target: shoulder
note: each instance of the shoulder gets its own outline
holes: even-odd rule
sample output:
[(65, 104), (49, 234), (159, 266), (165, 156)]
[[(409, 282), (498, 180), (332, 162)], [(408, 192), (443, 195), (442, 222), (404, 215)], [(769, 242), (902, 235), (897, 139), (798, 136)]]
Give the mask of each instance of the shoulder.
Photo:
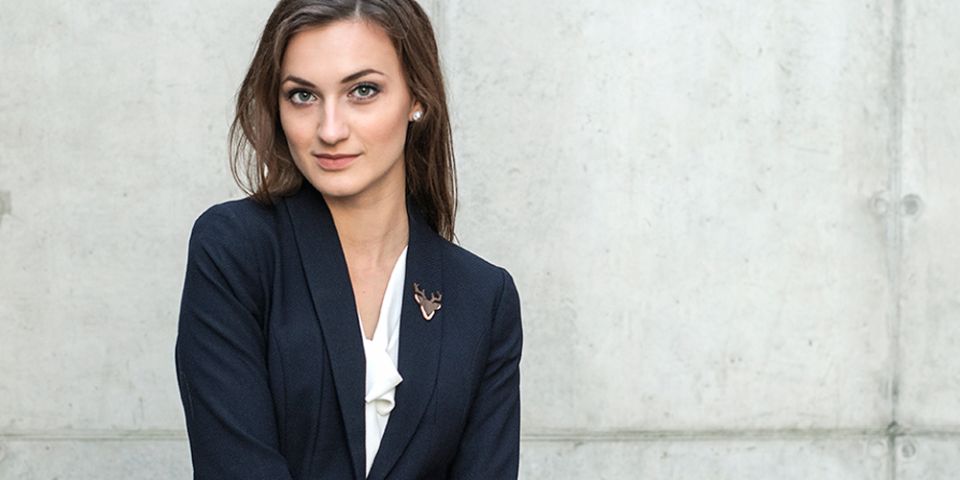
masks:
[(259, 272), (269, 271), (269, 266), (276, 246), (278, 218), (276, 205), (264, 205), (249, 198), (225, 201), (211, 206), (201, 213), (194, 223), (190, 235), (189, 247), (191, 259), (198, 261), (210, 261), (222, 266), (232, 266), (249, 276), (254, 276)]
[(234, 255), (261, 256), (274, 249), (277, 243), (277, 233), (279, 222), (278, 210), (281, 204), (264, 205), (248, 197), (215, 204), (202, 212), (193, 224), (190, 243), (192, 248), (200, 244), (206, 248), (229, 252)]
[[(443, 282), (447, 292), (454, 294), (449, 299), (463, 310), (455, 316), (473, 319), (464, 328), (486, 339), (483, 348), (490, 355), (519, 357), (522, 346), (522, 338), (521, 301), (512, 276), (505, 268), (496, 265), (457, 245), (447, 242), (443, 262)], [(444, 292), (444, 299), (449, 298)]]
[(517, 297), (516, 287), (512, 276), (506, 268), (494, 264), (461, 246), (443, 239), (444, 247), (443, 264), (445, 283), (452, 282), (460, 289), (472, 292), (479, 296), (493, 301), (492, 307), (495, 311), (504, 297)]
[(207, 233), (240, 235), (249, 239), (270, 234), (275, 229), (277, 214), (276, 215), (277, 205), (264, 205), (248, 197), (243, 199), (231, 200), (216, 204), (203, 211), (196, 220), (193, 227), (193, 233)]

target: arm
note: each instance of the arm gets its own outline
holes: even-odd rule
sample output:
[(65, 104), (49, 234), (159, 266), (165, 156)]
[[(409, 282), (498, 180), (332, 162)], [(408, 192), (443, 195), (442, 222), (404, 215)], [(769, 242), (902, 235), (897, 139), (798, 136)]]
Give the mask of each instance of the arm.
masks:
[(194, 469), (194, 478), (198, 480), (219, 479), (291, 479), (289, 469), (278, 448), (278, 435), (268, 377), (265, 340), (262, 330), (264, 295), (257, 262), (257, 247), (245, 239), (238, 219), (208, 211), (196, 221), (191, 235), (175, 352), (175, 360)]
[(477, 391), (460, 443), (458, 451), (450, 470), (449, 477), (459, 479), (478, 479), (489, 480), (516, 479), (518, 475), (520, 419), (519, 365), (522, 346), (522, 331), (519, 299), (513, 278), (503, 269), (504, 284), (495, 311), (490, 333), (491, 337), (484, 375)]

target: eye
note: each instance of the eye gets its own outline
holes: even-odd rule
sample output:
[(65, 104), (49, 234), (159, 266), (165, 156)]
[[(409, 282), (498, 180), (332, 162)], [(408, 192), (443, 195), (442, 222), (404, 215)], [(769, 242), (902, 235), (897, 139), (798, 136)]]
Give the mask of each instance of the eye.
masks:
[(315, 96), (311, 93), (307, 91), (303, 90), (294, 90), (288, 93), (288, 97), (291, 102), (296, 105), (302, 105), (310, 103)]
[(368, 83), (364, 83), (357, 86), (351, 91), (351, 96), (360, 100), (366, 100), (370, 99), (374, 97), (379, 93), (380, 89), (376, 85)]

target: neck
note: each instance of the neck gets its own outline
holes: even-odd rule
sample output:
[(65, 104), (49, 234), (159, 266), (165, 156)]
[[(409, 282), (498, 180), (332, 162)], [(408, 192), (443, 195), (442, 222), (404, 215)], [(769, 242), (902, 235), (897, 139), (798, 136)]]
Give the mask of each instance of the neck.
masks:
[(345, 256), (356, 265), (392, 265), (408, 241), (409, 231), (406, 204), (403, 188), (391, 194), (361, 198), (325, 198), (334, 221)]

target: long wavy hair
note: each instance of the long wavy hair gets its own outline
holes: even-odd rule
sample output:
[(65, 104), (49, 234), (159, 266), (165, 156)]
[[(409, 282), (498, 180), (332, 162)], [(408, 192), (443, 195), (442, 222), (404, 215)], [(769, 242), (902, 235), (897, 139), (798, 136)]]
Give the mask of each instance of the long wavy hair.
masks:
[(415, 0), (281, 0), (274, 9), (264, 28), (254, 57), (237, 95), (235, 116), (229, 134), (231, 174), (242, 190), (260, 203), (273, 204), (277, 197), (295, 192), (305, 179), (294, 163), (279, 118), (279, 77), (284, 52), (291, 37), (301, 31), (340, 20), (360, 20), (373, 22), (384, 29), (398, 52), (407, 83), (413, 96), (423, 107), (423, 117), (408, 128), (404, 150), (406, 193), (425, 216), (432, 229), (448, 240), (453, 240), (456, 209), (456, 175), (450, 122), (443, 79), (435, 36), (429, 18)]

